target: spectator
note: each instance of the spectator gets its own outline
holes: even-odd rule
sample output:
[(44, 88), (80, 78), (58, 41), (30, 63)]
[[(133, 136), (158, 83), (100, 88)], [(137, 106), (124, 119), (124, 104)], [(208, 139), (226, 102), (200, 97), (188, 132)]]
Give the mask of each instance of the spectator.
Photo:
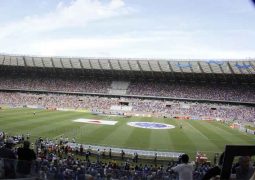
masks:
[(217, 152), (214, 156), (214, 165), (218, 164), (217, 163), (217, 159), (218, 155)]
[(97, 162), (101, 161), (100, 160), (100, 157), (101, 153), (99, 148), (97, 151), (96, 158), (97, 158)]
[(82, 143), (80, 146), (80, 155), (83, 155), (83, 151), (84, 149)]
[(179, 180), (192, 180), (193, 178), (192, 171), (193, 173), (193, 165), (192, 165), (188, 163), (189, 161), (189, 156), (187, 154), (183, 154), (180, 159), (181, 160), (181, 164), (179, 164), (171, 169), (173, 170), (173, 171), (177, 173), (178, 173), (179, 177)]
[(5, 144), (6, 145), (1, 148), (0, 149), (0, 158), (4, 158), (4, 177), (7, 179), (12, 179), (16, 177), (15, 168), (15, 164), (16, 156), (12, 148), (13, 148), (14, 142), (12, 138), (8, 138)]
[(224, 151), (220, 156), (218, 164), (218, 166), (216, 166), (208, 170), (206, 174), (203, 176), (202, 180), (209, 180), (214, 177), (219, 176), (220, 176), (221, 172), (222, 164), (223, 166), (223, 161), (225, 153)]
[(17, 166), (17, 173), (18, 173), (20, 177), (25, 177), (30, 174), (32, 161), (34, 161), (36, 159), (36, 155), (34, 151), (31, 149), (30, 148), (30, 142), (28, 141), (24, 141), (23, 143), (23, 147), (17, 149), (19, 150), (17, 151), (18, 157), (18, 161), (19, 159)]
[[(97, 179), (107, 179), (105, 178), (119, 179), (176, 179), (176, 175), (171, 173), (172, 172), (168, 170), (178, 162), (173, 161), (167, 168), (163, 166), (158, 167), (157, 165), (153, 166), (154, 165), (149, 166), (135, 163), (136, 164), (130, 164), (128, 160), (127, 162), (118, 164), (118, 163), (114, 161), (110, 161), (105, 163), (101, 161), (91, 162), (80, 159), (72, 153), (76, 151), (77, 144), (73, 146), (69, 146), (68, 144), (60, 144), (54, 140), (49, 139), (43, 140), (41, 137), (38, 144), (42, 148), (38, 154), (38, 158), (34, 164), (35, 173), (37, 171), (41, 179), (84, 179), (84, 177), (89, 177)], [(203, 165), (201, 166), (197, 166), (193, 176), (194, 179), (201, 179), (201, 175), (205, 173), (210, 167), (209, 165)], [(63, 157), (64, 149), (67, 147), (69, 153), (67, 157)], [(96, 152), (94, 155), (97, 156)], [(88, 148), (91, 149), (91, 147)]]
[(154, 158), (154, 164), (157, 164), (157, 153), (155, 153)]
[(240, 166), (236, 167), (236, 179), (239, 180), (249, 180), (252, 176), (254, 172), (254, 168), (251, 164), (251, 158), (248, 156), (241, 156), (239, 159), (239, 165)]
[(121, 150), (121, 159), (124, 160), (125, 154), (124, 150)]
[(0, 147), (2, 147), (4, 145), (5, 133), (0, 131)]
[(106, 150), (104, 149), (102, 153), (102, 158), (104, 159), (106, 155)]
[(109, 157), (111, 160), (112, 156), (112, 151), (110, 147), (109, 152)]
[(136, 163), (138, 163), (138, 153), (136, 151), (134, 154), (133, 161)]
[(89, 150), (87, 150), (85, 155), (86, 159), (86, 161), (88, 161), (89, 163), (90, 159), (89, 161), (90, 154), (91, 154)]

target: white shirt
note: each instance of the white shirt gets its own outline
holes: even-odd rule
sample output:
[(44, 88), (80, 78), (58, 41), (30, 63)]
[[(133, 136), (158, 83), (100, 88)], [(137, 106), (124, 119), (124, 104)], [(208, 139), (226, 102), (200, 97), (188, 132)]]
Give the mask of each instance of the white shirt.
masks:
[(193, 178), (193, 173), (192, 175), (193, 169), (193, 165), (191, 164), (180, 164), (172, 168), (173, 171), (178, 173), (179, 175), (179, 180), (192, 180)]

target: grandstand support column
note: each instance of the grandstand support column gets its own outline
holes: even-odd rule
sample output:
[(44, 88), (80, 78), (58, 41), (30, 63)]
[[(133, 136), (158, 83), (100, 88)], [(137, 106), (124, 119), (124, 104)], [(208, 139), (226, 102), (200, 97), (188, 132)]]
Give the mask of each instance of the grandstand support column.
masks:
[(173, 69), (169, 61), (167, 61), (169, 68), (171, 71), (172, 77), (173, 75), (174, 80), (176, 80)]
[(45, 64), (42, 57), (41, 56), (41, 60), (43, 65), (44, 70), (46, 68), (45, 65)]
[(105, 77), (104, 69), (103, 68), (99, 59), (97, 59), (100, 69), (100, 70), (104, 77)]
[(3, 65), (5, 58), (5, 56), (4, 55), (0, 55), (0, 65)]
[(110, 60), (108, 58), (108, 63), (112, 73), (112, 77), (114, 73), (114, 70)]
[(220, 69), (225, 81), (227, 81), (227, 78), (225, 72), (224, 73), (223, 69), (221, 65), (220, 66), (219, 65)]
[(93, 77), (94, 75), (94, 68), (93, 67), (90, 59), (88, 59), (89, 64), (92, 74)]
[(50, 58), (50, 60), (54, 69), (55, 69), (55, 65), (53, 59), (54, 58)]
[(193, 76), (192, 81), (194, 81), (195, 77), (195, 73), (193, 69), (193, 66), (190, 66), (190, 67), (192, 74), (192, 78)]
[(251, 77), (251, 82), (254, 82), (255, 80), (255, 76), (252, 75), (255, 74), (255, 65), (252, 65), (251, 61), (249, 61), (249, 65), (251, 65), (251, 67), (253, 70), (253, 72), (250, 72), (252, 79)]
[(134, 71), (131, 66), (129, 60), (127, 60), (128, 65), (131, 71), (130, 75), (131, 73), (133, 78), (134, 76)]
[[(25, 59), (24, 55), (22, 58), (24, 62), (25, 68), (27, 68), (27, 64), (25, 60)], [(5, 55), (3, 61), (4, 64), (5, 59)]]
[(183, 67), (179, 67), (182, 75), (183, 79), (186, 79), (182, 68)]
[(16, 60), (18, 66), (18, 61), (19, 61), (18, 57), (15, 58)]
[[(249, 64), (255, 73), (255, 68), (255, 67), (251, 62), (250, 60), (249, 63)], [(255, 74), (251, 72), (250, 72), (251, 74)]]
[(197, 61), (198, 65), (199, 68), (202, 73), (202, 75), (203, 75), (201, 79), (203, 80), (201, 81), (206, 81), (206, 79), (205, 74), (206, 74), (203, 69), (199, 61)]
[(135, 62), (136, 62), (139, 68), (140, 72), (142, 75), (142, 77), (145, 77), (143, 71), (141, 67), (141, 63), (140, 65), (139, 61), (136, 60)]
[(152, 68), (149, 62), (150, 61), (147, 61), (149, 68), (153, 77), (155, 78)]
[(161, 76), (162, 74), (162, 78), (165, 79), (165, 75), (159, 62), (158, 60), (157, 62), (158, 66), (160, 70)]
[(61, 57), (60, 59), (60, 63), (62, 67), (63, 69), (64, 67), (63, 62)]
[(211, 64), (208, 63), (208, 65), (212, 73), (211, 74), (212, 78), (213, 76), (213, 81), (217, 81), (216, 80), (215, 72), (214, 72), (212, 67)]
[(197, 62), (200, 70), (203, 74), (205, 73), (199, 61)]
[(232, 74), (236, 74), (235, 73), (234, 71), (229, 63), (230, 62), (226, 62)]
[(85, 72), (84, 74), (85, 69), (82, 63), (80, 58), (79, 57), (78, 61), (80, 65), (82, 71), (82, 75), (84, 78)]
[(36, 67), (34, 57), (32, 57), (32, 62), (34, 67)]
[(74, 66), (71, 60), (71, 58), (66, 59), (68, 60), (70, 64), (72, 69), (74, 70)]
[(120, 68), (121, 72), (123, 76), (126, 76), (126, 74), (121, 65), (120, 61), (118, 59), (117, 62)]

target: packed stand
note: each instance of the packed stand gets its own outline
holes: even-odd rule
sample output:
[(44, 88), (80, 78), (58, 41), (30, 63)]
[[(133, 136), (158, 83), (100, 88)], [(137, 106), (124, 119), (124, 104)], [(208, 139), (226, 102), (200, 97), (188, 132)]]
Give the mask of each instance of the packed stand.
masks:
[[(220, 177), (223, 161), (224, 153), (220, 156), (218, 164), (205, 163), (199, 164), (189, 160), (189, 156), (186, 154), (181, 155), (178, 160), (170, 160), (167, 165), (159, 164), (155, 161), (149, 165), (146, 164), (134, 159), (126, 158), (120, 160), (120, 156), (114, 158), (103, 153), (103, 151), (96, 153), (88, 149), (83, 148), (83, 144), (73, 150), (62, 137), (58, 139), (54, 140), (38, 138), (33, 146), (30, 150), (30, 143), (28, 140), (22, 139), (23, 146), (19, 148), (15, 147), (11, 138), (8, 137), (0, 139), (6, 143), (0, 146), (0, 159), (4, 158), (1, 162), (0, 178), (10, 178), (8, 179), (20, 178), (60, 179), (58, 180), (71, 179), (77, 180), (82, 179), (121, 179), (126, 180), (141, 179), (190, 180), (204, 180)], [(251, 157), (245, 156), (240, 156), (238, 162), (232, 164), (231, 177), (242, 180), (249, 179), (254, 175), (254, 164), (252, 164)], [(97, 159), (91, 157), (93, 156)], [(121, 161), (116, 161), (118, 159)]]
[[(118, 159), (120, 160), (120, 156), (111, 157), (105, 154), (101, 150), (99, 154), (90, 150), (84, 148), (81, 144), (78, 149), (73, 149), (68, 145), (68, 141), (64, 140), (66, 138), (61, 138), (54, 140), (38, 138), (32, 148), (30, 150), (30, 142), (24, 139), (19, 143), (23, 143), (23, 147), (15, 147), (11, 138), (7, 137), (5, 140), (5, 145), (0, 147), (0, 159), (3, 158), (3, 171), (0, 171), (0, 178), (29, 178), (34, 177), (42, 179), (88, 179), (86, 178), (102, 179), (171, 179), (175, 180), (181, 172), (177, 171), (177, 166), (181, 166), (180, 162), (172, 160), (166, 165), (161, 165), (156, 162), (151, 163), (150, 165), (144, 164), (140, 161), (126, 157), (120, 161), (115, 161)], [(189, 177), (196, 179), (200, 179), (207, 171), (212, 166), (209, 164), (189, 164)], [(86, 158), (82, 158), (83, 155)], [(92, 158), (92, 156), (97, 158)]]
[(255, 119), (255, 108), (246, 106), (239, 105), (226, 105), (220, 104), (200, 103), (196, 103), (172, 101), (145, 100), (136, 100), (132, 102), (133, 111), (144, 112), (152, 112), (155, 114), (160, 114), (168, 117), (187, 116), (191, 119), (214, 119), (231, 120), (246, 121), (253, 122)]
[[(8, 93), (0, 92), (0, 104), (3, 104), (11, 106), (35, 106), (39, 108), (48, 108), (52, 109), (61, 108), (82, 109), (86, 109), (99, 111), (107, 113), (111, 113), (113, 106), (125, 107), (127, 106), (131, 107), (131, 113), (148, 113), (154, 116), (164, 116), (173, 118), (183, 116), (188, 116), (189, 119), (215, 119), (245, 121), (254, 122), (255, 118), (255, 107), (252, 107), (240, 105), (227, 105), (219, 104), (199, 103), (195, 103), (176, 101), (147, 100), (131, 98), (112, 98), (93, 96), (83, 96), (67, 95), (45, 94), (14, 93)], [(122, 105), (121, 102), (128, 102), (128, 105)]]
[(108, 92), (108, 88), (110, 88), (111, 82), (111, 81), (102, 80), (86, 79), (71, 79), (49, 78), (44, 78), (40, 77), (34, 78), (22, 78), (0, 77), (0, 85), (1, 89), (12, 89), (33, 90), (54, 91), (75, 92), (97, 93), (106, 93)]
[[(146, 81), (140, 82), (131, 82), (128, 88), (127, 93), (129, 95), (138, 95), (167, 97), (178, 98), (204, 99), (211, 100), (233, 101), (242, 102), (255, 102), (255, 86), (247, 85), (214, 84), (194, 83), (183, 83), (161, 82), (155, 82)], [(57, 78), (41, 77), (41, 76), (32, 78), (28, 77), (6, 77), (2, 76), (0, 79), (0, 85), (1, 89), (13, 89), (32, 90), (55, 91), (71, 92), (88, 93), (100, 93), (107, 94), (111, 86), (111, 80), (104, 80), (84, 78)]]
[(163, 82), (165, 83), (154, 82), (150, 82), (131, 82), (128, 90), (128, 94), (133, 95), (159, 96), (178, 98), (204, 99), (213, 100), (233, 101), (244, 102), (255, 102), (255, 96), (254, 94), (255, 90), (255, 86), (241, 85), (232, 85), (226, 84), (228, 85), (216, 84), (198, 84), (192, 83), (194, 84), (182, 83), (171, 83)]

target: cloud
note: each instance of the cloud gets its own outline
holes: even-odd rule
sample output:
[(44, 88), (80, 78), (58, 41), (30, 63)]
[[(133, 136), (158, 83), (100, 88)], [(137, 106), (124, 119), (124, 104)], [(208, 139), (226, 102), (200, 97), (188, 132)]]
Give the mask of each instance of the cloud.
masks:
[[(70, 52), (84, 51), (84, 52), (88, 51), (95, 52), (100, 51), (105, 52), (100, 54), (106, 54), (107, 51), (112, 51), (115, 49), (123, 48), (125, 45), (129, 45), (141, 42), (145, 41), (144, 40), (143, 38), (121, 37), (114, 36), (116, 37), (111, 37), (89, 38), (75, 38), (53, 39), (49, 39), (37, 42), (36, 42), (30, 47), (39, 55), (51, 55), (49, 56), (67, 54), (71, 55)], [(68, 52), (70, 53), (65, 53)]]
[[(73, 30), (78, 29), (82, 30), (87, 27), (89, 23), (96, 22), (122, 16), (128, 15), (134, 10), (125, 4), (123, 0), (108, 0), (103, 2), (98, 0), (72, 0), (69, 3), (59, 2), (57, 6), (51, 12), (40, 15), (33, 15), (25, 17), (19, 21), (9, 22), (6, 24), (1, 24), (0, 33), (0, 49), (2, 52), (13, 53), (47, 55), (55, 55), (67, 52), (73, 52), (91, 50), (95, 49), (96, 51), (102, 49), (117, 48), (117, 46), (121, 46), (122, 42), (129, 42), (128, 38), (113, 37), (113, 39), (104, 37), (100, 38), (88, 37), (83, 33), (73, 34)], [(63, 36), (57, 37), (53, 35), (59, 32), (70, 32), (71, 36), (74, 36), (68, 38)]]
[[(188, 27), (175, 28), (164, 26), (161, 28), (151, 26), (151, 23), (145, 21), (146, 19), (139, 17), (140, 9), (133, 9), (126, 4), (123, 0), (106, 0), (102, 1), (98, 0), (73, 0), (68, 3), (60, 2), (51, 12), (40, 15), (33, 15), (25, 17), (21, 20), (0, 25), (0, 50), (5, 53), (26, 54), (57, 56), (88, 56), (101, 57), (105, 56), (112, 57), (130, 57), (149, 58), (151, 57), (160, 58), (240, 58), (250, 56), (255, 56), (254, 46), (251, 40), (255, 38), (254, 31), (247, 29), (225, 29), (213, 30), (193, 29)], [(122, 18), (127, 15), (131, 15), (131, 21), (126, 21), (129, 17)], [(106, 27), (107, 23), (107, 30), (105, 34), (103, 33)], [(137, 24), (137, 28), (131, 28)], [(235, 41), (239, 43), (232, 43)]]
[(67, 4), (60, 2), (57, 6), (54, 11), (40, 16), (35, 15), (33, 16), (28, 16), (17, 22), (13, 22), (6, 24), (1, 24), (0, 35), (0, 39), (8, 36), (17, 35), (21, 35), (25, 33), (39, 33), (44, 32), (51, 31), (63, 28), (69, 28), (82, 27), (86, 26), (89, 22), (101, 20), (117, 16), (128, 14), (130, 9), (127, 8), (122, 0), (111, 0), (107, 3), (103, 3), (98, 0), (77, 0), (75, 1), (71, 1), (71, 3)]
[[(149, 31), (135, 32), (127, 32), (116, 35), (98, 36), (72, 37), (68, 38), (64, 37), (54, 37), (48, 38), (42, 37), (34, 39), (22, 44), (22, 40), (19, 40), (18, 43), (13, 43), (5, 44), (10, 48), (8, 53), (23, 54), (30, 54), (44, 56), (68, 56), (103, 57), (123, 57), (136, 58), (134, 57), (143, 58), (177, 58), (194, 59), (198, 58), (203, 59), (210, 58), (214, 59), (221, 58), (238, 58), (255, 57), (255, 53), (247, 43), (247, 48), (240, 48), (236, 46), (225, 45), (220, 43), (224, 41), (231, 43), (232, 39), (231, 37), (237, 34), (240, 34), (240, 31), (226, 32), (225, 33), (221, 32), (220, 35), (221, 39), (217, 38), (209, 38), (213, 32), (203, 31), (165, 31), (159, 30), (160, 31), (147, 30)], [(240, 30), (244, 34), (249, 34), (249, 37), (254, 34), (248, 31)], [(226, 36), (230, 33), (229, 37), (223, 37), (222, 33)]]
[[(109, 36), (85, 37), (81, 38), (77, 37), (73, 38), (55, 38), (43, 39), (33, 42), (29, 48), (25, 48), (21, 52), (27, 52), (28, 49), (38, 55), (61, 56), (75, 56), (114, 57), (120, 57), (159, 58), (203, 58), (201, 59), (210, 58), (245, 58), (251, 56), (255, 56), (255, 54), (247, 44), (246, 48), (221, 44), (222, 41), (232, 41), (232, 36), (241, 32), (235, 31), (231, 32), (229, 37), (219, 39), (208, 38), (211, 36), (211, 32), (203, 31), (195, 31), (191, 32), (187, 31), (157, 31), (147, 30), (149, 31), (135, 32), (130, 32)], [(243, 31), (246, 35), (249, 31)]]

